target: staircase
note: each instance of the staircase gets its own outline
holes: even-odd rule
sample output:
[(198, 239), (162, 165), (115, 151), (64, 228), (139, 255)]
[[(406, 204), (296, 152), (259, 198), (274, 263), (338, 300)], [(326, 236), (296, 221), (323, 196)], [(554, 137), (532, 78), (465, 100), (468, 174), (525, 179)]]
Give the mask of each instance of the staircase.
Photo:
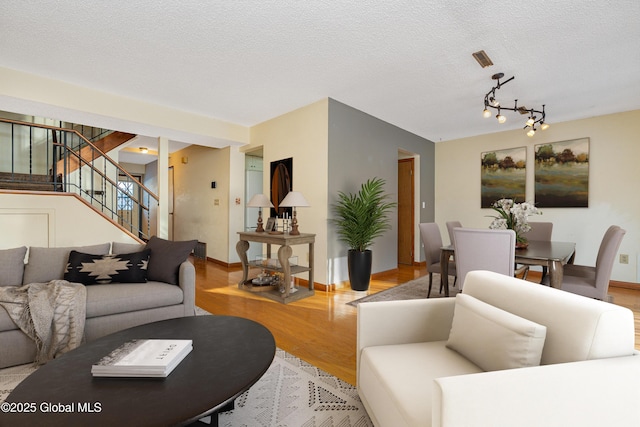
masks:
[[(115, 222), (136, 237), (146, 241), (150, 237), (152, 220), (158, 201), (158, 197), (105, 153), (136, 136), (121, 132), (102, 132), (92, 141), (79, 132), (77, 125), (67, 124), (63, 127), (24, 122), (0, 117), (0, 189), (16, 191), (45, 192), (49, 191), (75, 193), (102, 215)], [(95, 128), (83, 127), (83, 131), (96, 134)]]
[(30, 191), (62, 191), (62, 179), (60, 176), (55, 181), (51, 175), (35, 175), (16, 173), (0, 172), (0, 189), (4, 189)]

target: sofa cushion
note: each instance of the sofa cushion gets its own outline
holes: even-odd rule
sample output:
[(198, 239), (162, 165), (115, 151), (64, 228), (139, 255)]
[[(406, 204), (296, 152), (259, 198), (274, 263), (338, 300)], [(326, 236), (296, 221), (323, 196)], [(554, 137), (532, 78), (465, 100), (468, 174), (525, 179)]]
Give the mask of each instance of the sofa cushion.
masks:
[(9, 331), (17, 329), (19, 329), (18, 327), (9, 315), (7, 311), (1, 307), (0, 308), (0, 333), (5, 331)]
[(0, 286), (21, 286), (24, 272), (24, 261), (27, 249), (27, 246), (15, 248), (10, 249), (0, 250)]
[(80, 283), (87, 285), (113, 283), (143, 283), (147, 281), (147, 268), (150, 251), (149, 249), (143, 251), (125, 254), (92, 255), (72, 250), (70, 253), (66, 273), (65, 271), (64, 279), (70, 282)]
[(431, 424), (431, 404), (434, 385), (433, 380), (438, 377), (479, 373), (483, 370), (461, 355), (445, 347), (446, 341), (415, 343), (365, 347), (362, 351), (358, 377), (358, 391), (369, 407), (376, 408), (377, 421), (381, 425), (406, 426), (425, 426)]
[(148, 268), (148, 280), (160, 281), (176, 285), (178, 282), (178, 275), (180, 264), (186, 260), (197, 244), (197, 240), (183, 241), (171, 241), (152, 236), (145, 248), (151, 250)]
[(183, 293), (180, 287), (160, 282), (148, 282), (146, 283), (102, 284), (95, 286), (87, 286), (87, 296), (86, 317), (89, 318), (168, 306), (179, 304), (183, 303)]
[(469, 295), (459, 293), (456, 298), (453, 321), (447, 347), (456, 351), (486, 371), (491, 371), (524, 367), (539, 366), (546, 335), (546, 327), (485, 303)]
[(114, 241), (112, 243), (111, 254), (124, 254), (128, 253), (139, 252), (145, 249), (145, 243), (123, 243)]
[(54, 280), (59, 280), (63, 279), (69, 257), (69, 253), (73, 250), (98, 255), (109, 254), (110, 244), (109, 242), (103, 244), (75, 247), (59, 247), (55, 248), (33, 247), (29, 247), (28, 262), (24, 270), (23, 284), (36, 283), (45, 283)]
[(635, 334), (633, 312), (627, 308), (526, 281), (487, 271), (475, 271), (469, 273), (465, 280), (463, 292), (491, 305), (546, 326), (547, 330), (541, 365), (614, 357), (634, 355)]

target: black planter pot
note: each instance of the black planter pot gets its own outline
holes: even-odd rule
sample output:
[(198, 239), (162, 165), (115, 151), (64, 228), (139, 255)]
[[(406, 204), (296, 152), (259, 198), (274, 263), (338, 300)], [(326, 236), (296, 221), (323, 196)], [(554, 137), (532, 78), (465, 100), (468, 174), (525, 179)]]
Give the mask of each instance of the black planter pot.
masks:
[(371, 250), (360, 251), (352, 249), (348, 251), (348, 268), (350, 284), (352, 289), (358, 291), (365, 291), (369, 289), (372, 265), (372, 254)]

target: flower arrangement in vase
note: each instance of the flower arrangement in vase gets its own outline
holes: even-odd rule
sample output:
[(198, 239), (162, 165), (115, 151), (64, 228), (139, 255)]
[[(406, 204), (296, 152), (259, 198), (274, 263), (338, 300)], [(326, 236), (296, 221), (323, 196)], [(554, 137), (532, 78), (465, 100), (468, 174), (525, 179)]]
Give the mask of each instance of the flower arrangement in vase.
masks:
[(524, 203), (517, 203), (512, 199), (507, 199), (503, 198), (496, 201), (492, 204), (491, 208), (500, 214), (499, 216), (493, 216), (494, 219), (488, 228), (493, 229), (511, 229), (515, 231), (516, 235), (516, 248), (525, 248), (528, 244), (526, 237), (524, 236), (531, 228), (528, 222), (528, 216), (542, 214), (532, 203), (522, 202)]

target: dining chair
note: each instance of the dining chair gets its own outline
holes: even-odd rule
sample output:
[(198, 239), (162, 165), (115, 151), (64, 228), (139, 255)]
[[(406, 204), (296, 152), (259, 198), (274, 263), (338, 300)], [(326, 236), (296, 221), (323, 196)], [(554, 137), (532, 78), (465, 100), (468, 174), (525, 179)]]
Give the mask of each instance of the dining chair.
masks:
[(551, 241), (551, 239), (553, 228), (553, 222), (528, 222), (529, 226), (531, 227), (529, 231), (525, 233), (525, 237), (529, 240), (540, 241)]
[(514, 230), (477, 229), (457, 227), (453, 229), (455, 258), (456, 262), (457, 275), (460, 279), (460, 290), (464, 285), (464, 280), (468, 271), (479, 270), (486, 270), (510, 276), (514, 276), (515, 260), (515, 248), (516, 236)]
[[(616, 256), (626, 231), (618, 226), (612, 225), (605, 233), (601, 242), (594, 267), (581, 265), (569, 264), (565, 265), (563, 271), (563, 279), (561, 289), (569, 292), (596, 299), (602, 300), (606, 300), (611, 275)], [(544, 284), (548, 284), (548, 280), (545, 280)]]
[[(530, 230), (524, 235), (527, 240), (538, 241), (551, 241), (551, 239), (553, 228), (553, 222), (529, 222)], [(524, 266), (524, 268), (520, 267), (515, 267), (517, 269), (521, 268), (523, 273), (522, 278), (527, 279), (528, 274), (530, 266)], [(542, 266), (542, 275), (540, 281), (541, 284), (548, 272), (547, 266)]]
[[(429, 298), (432, 287), (433, 273), (441, 274), (441, 249), (443, 245), (439, 226), (435, 223), (420, 223), (419, 225), (421, 237), (425, 254), (426, 268), (429, 275), (429, 284), (427, 298)], [(456, 263), (448, 260), (448, 275), (451, 276), (456, 277)], [(443, 281), (441, 280), (440, 292), (442, 292), (442, 285)], [(456, 282), (454, 278), (454, 287)], [(444, 282), (448, 283), (448, 279)]]
[(462, 225), (460, 221), (447, 221), (446, 224), (450, 241), (450, 244), (454, 245), (453, 244), (453, 229), (457, 227), (462, 227)]

